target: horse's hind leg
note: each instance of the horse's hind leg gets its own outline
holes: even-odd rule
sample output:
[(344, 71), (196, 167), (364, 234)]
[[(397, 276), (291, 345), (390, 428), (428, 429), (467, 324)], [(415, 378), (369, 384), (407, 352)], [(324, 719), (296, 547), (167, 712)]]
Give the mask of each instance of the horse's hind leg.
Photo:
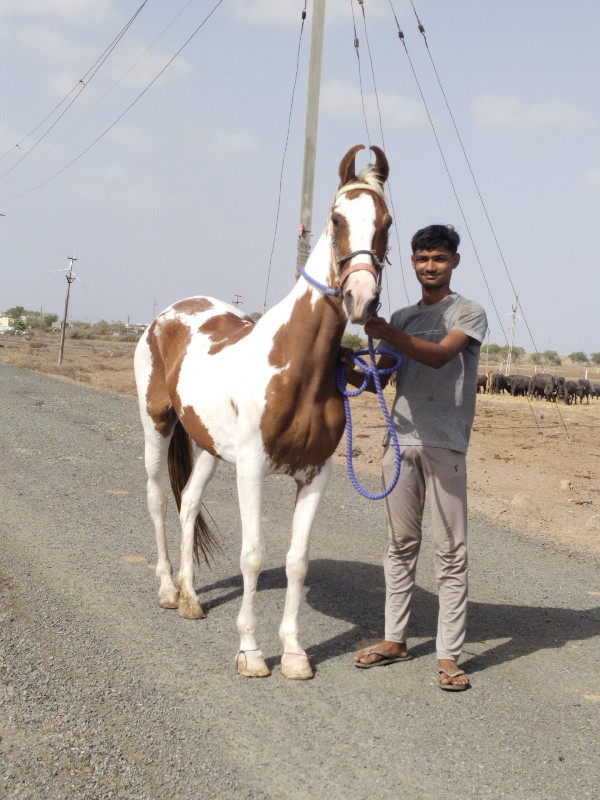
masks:
[(283, 646), (283, 653), (281, 662), (282, 674), (289, 679), (305, 680), (313, 677), (314, 673), (308, 657), (299, 642), (299, 633), (298, 618), (304, 580), (308, 569), (310, 536), (312, 526), (319, 504), (327, 485), (331, 472), (331, 460), (329, 460), (310, 484), (299, 484), (293, 521), (291, 545), (286, 558), (287, 589), (284, 612), (279, 631), (279, 635)]
[(170, 437), (166, 437), (155, 431), (150, 423), (146, 426), (145, 441), (145, 465), (147, 473), (147, 499), (148, 509), (155, 529), (157, 548), (157, 559), (156, 574), (160, 581), (160, 585), (158, 597), (160, 606), (164, 608), (177, 608), (179, 601), (179, 590), (173, 579), (173, 572), (168, 552), (166, 534), (167, 494), (166, 483), (167, 459)]
[(180, 571), (178, 575), (179, 593), (180, 591), (178, 612), (181, 617), (188, 619), (199, 619), (206, 616), (198, 600), (194, 586), (194, 535), (196, 519), (201, 509), (203, 493), (206, 486), (213, 476), (217, 466), (217, 459), (205, 451), (195, 446), (193, 469), (181, 496), (180, 519), (182, 530)]

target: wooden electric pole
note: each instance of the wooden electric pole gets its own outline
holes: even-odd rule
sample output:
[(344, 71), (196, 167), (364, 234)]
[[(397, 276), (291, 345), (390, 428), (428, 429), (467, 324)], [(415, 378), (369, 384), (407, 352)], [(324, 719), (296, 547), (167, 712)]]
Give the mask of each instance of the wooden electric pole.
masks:
[(70, 287), (76, 277), (73, 272), (73, 262), (78, 258), (75, 256), (68, 256), (69, 262), (69, 267), (66, 274), (67, 286), (63, 320), (61, 330), (61, 338), (58, 362), (59, 365), (62, 365), (64, 349), (64, 345), (67, 321), (70, 291)]

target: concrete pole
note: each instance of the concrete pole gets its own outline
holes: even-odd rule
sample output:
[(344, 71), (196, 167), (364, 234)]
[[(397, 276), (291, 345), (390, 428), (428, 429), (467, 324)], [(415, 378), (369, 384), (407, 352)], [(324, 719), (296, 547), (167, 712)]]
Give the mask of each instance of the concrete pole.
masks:
[(313, 14), (306, 119), (303, 177), (301, 195), (301, 209), (298, 240), (297, 270), (305, 265), (311, 250), (312, 207), (313, 201), (319, 104), (324, 30), (325, 0), (313, 0)]

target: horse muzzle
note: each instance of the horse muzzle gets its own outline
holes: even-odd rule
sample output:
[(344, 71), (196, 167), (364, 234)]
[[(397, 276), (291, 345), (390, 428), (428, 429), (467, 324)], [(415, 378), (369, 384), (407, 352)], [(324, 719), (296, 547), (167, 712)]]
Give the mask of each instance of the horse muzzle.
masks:
[(350, 323), (364, 325), (371, 316), (376, 313), (380, 303), (379, 299), (381, 288), (377, 283), (375, 269), (369, 264), (357, 265), (345, 282), (342, 291), (344, 309)]

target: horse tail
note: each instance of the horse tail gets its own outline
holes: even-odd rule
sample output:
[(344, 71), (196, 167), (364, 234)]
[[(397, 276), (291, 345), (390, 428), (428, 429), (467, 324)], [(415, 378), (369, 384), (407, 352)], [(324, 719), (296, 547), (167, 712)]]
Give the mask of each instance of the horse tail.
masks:
[[(193, 467), (193, 458), (192, 441), (180, 422), (177, 421), (169, 446), (168, 455), (168, 469), (171, 486), (176, 502), (179, 511), (181, 507), (181, 498), (182, 492), (188, 481)], [(211, 558), (216, 552), (222, 550), (214, 533), (209, 526), (201, 510), (198, 515), (195, 522), (193, 552), (195, 562), (199, 565), (201, 553), (207, 565), (211, 567)]]

